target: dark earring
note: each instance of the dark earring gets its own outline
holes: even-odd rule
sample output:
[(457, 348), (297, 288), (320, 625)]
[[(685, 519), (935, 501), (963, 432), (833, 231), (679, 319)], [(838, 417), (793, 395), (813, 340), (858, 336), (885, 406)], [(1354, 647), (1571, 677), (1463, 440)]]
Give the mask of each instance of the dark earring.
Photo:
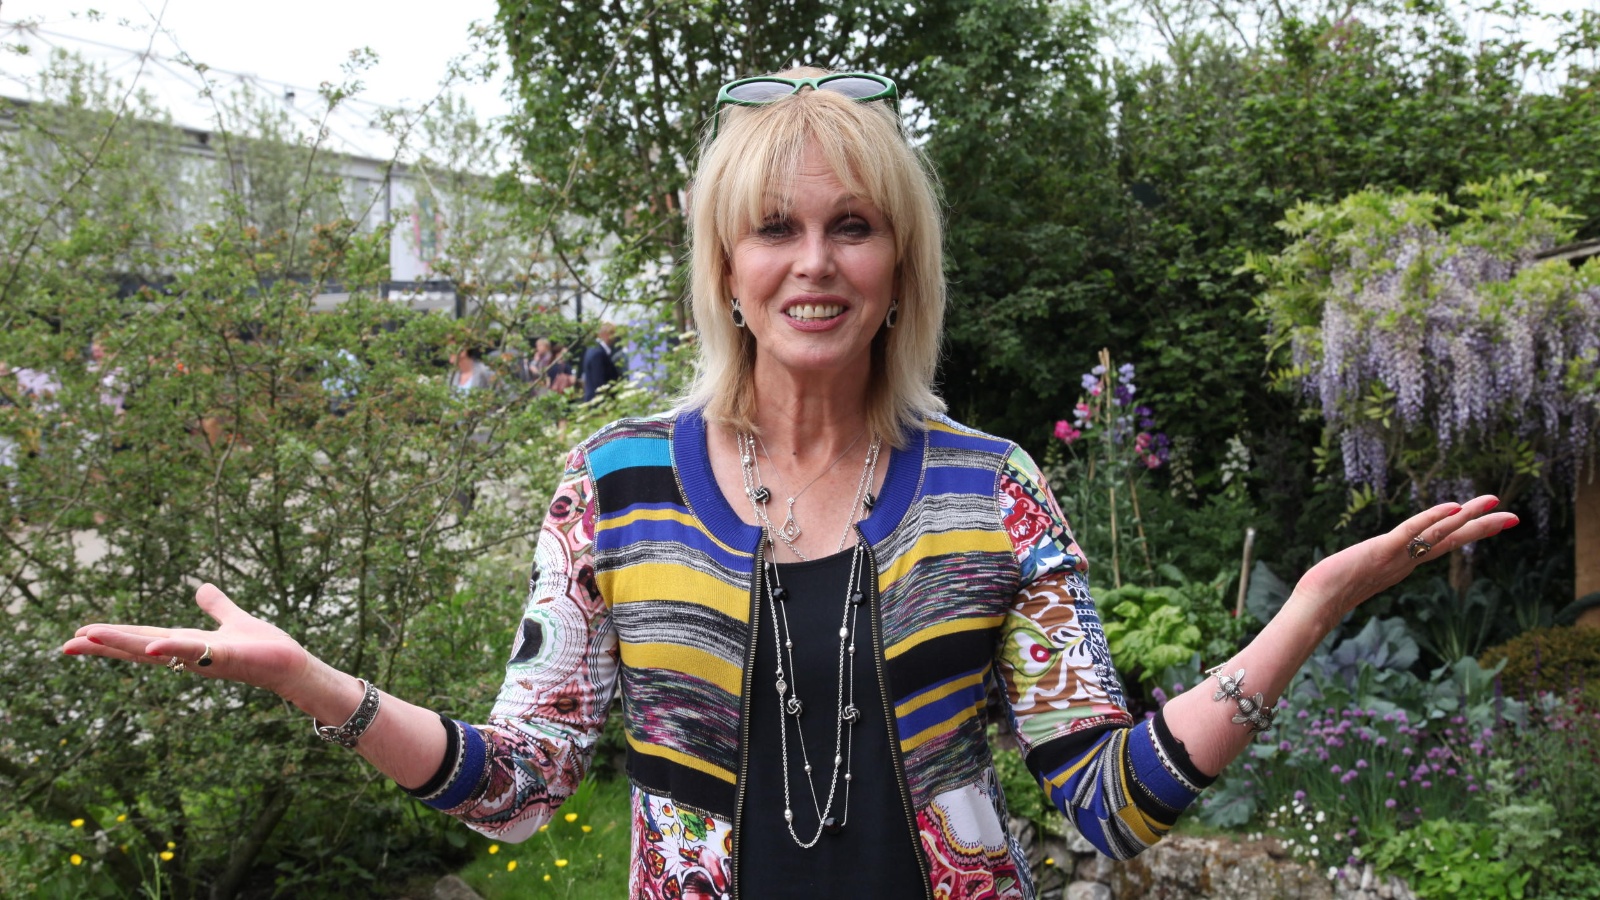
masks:
[(739, 302), (738, 298), (733, 298), (732, 306), (730, 314), (733, 322), (737, 328), (744, 328), (746, 325), (746, 320)]
[(889, 329), (895, 328), (897, 322), (898, 304), (898, 300), (892, 300), (885, 319), (885, 327)]

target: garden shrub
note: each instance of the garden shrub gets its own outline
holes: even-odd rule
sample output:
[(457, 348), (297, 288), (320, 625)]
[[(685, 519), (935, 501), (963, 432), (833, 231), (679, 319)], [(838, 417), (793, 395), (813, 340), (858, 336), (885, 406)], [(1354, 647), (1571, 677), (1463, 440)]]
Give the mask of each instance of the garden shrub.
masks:
[(1485, 650), (1478, 659), (1486, 667), (1505, 662), (1500, 678), (1507, 692), (1522, 696), (1532, 696), (1540, 692), (1563, 693), (1574, 688), (1581, 690), (1600, 688), (1600, 629), (1555, 626), (1530, 630), (1504, 643)]

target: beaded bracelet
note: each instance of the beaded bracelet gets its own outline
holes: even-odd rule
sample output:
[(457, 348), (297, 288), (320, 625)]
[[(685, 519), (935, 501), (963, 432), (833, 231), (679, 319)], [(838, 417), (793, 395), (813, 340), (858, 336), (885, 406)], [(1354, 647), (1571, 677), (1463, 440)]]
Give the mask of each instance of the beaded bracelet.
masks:
[(337, 726), (323, 725), (313, 718), (314, 733), (325, 741), (339, 744), (347, 748), (354, 748), (360, 738), (373, 722), (378, 711), (380, 700), (379, 691), (375, 685), (363, 679), (358, 679), (364, 686), (363, 698), (357, 708), (343, 725)]
[(1240, 713), (1232, 717), (1232, 723), (1246, 725), (1254, 735), (1270, 730), (1277, 712), (1277, 707), (1265, 705), (1263, 694), (1259, 692), (1250, 697), (1243, 695), (1243, 684), (1246, 673), (1244, 668), (1240, 668), (1231, 678), (1223, 673), (1223, 666), (1218, 665), (1205, 673), (1218, 679), (1219, 687), (1214, 696), (1214, 701), (1235, 700)]

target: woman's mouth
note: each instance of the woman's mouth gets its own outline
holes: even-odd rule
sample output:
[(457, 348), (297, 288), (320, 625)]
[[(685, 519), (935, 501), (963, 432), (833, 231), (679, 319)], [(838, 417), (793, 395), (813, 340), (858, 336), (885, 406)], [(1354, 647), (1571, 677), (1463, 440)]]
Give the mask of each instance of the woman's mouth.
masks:
[(812, 322), (823, 321), (834, 318), (844, 313), (846, 308), (843, 304), (803, 303), (792, 306), (785, 310), (785, 314), (791, 318), (801, 321)]

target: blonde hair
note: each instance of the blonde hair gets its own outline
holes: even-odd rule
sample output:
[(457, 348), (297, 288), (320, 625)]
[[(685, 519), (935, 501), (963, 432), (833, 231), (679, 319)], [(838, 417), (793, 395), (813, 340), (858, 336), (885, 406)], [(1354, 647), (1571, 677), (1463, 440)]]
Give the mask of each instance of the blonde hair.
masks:
[[(898, 309), (895, 329), (881, 327), (873, 340), (867, 402), (868, 426), (892, 445), (903, 446), (906, 434), (928, 416), (943, 413), (946, 405), (934, 390), (946, 298), (942, 252), (942, 230), (936, 181), (923, 155), (908, 143), (892, 105), (888, 101), (858, 102), (832, 91), (805, 89), (782, 100), (759, 107), (725, 106), (717, 138), (703, 137), (689, 203), (691, 277), (689, 291), (700, 347), (695, 376), (680, 405), (704, 409), (706, 417), (739, 431), (755, 432), (754, 339), (748, 330), (734, 326), (726, 281), (734, 239), (756, 227), (769, 212), (770, 188), (789, 185), (808, 144), (814, 142), (837, 177), (852, 194), (868, 200), (884, 213), (895, 234)], [(824, 69), (798, 68), (779, 73), (782, 77), (805, 78), (829, 74)]]

